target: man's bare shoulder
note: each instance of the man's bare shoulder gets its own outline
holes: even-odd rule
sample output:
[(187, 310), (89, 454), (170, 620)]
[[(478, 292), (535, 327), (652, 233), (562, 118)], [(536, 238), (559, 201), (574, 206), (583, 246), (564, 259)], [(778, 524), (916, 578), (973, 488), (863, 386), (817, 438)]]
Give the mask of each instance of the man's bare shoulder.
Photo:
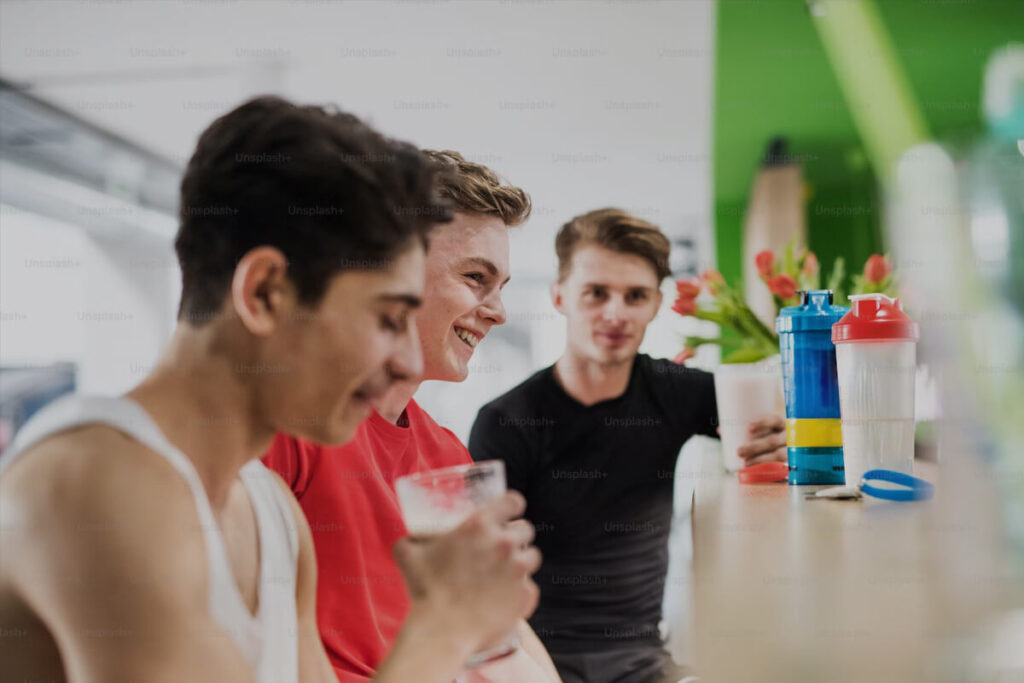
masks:
[(43, 440), (19, 456), (0, 477), (0, 515), (4, 520), (5, 543), (20, 550), (12, 554), (20, 558), (4, 568), (4, 572), (19, 575), (41, 569), (40, 564), (57, 560), (68, 563), (120, 562), (130, 571), (142, 571), (168, 561), (185, 572), (181, 579), (188, 581), (189, 574), (202, 580), (202, 562), (172, 558), (186, 549), (199, 550), (198, 559), (203, 559), (202, 536), (194, 501), (186, 481), (167, 460), (124, 433), (105, 425), (89, 425), (61, 432)]
[(174, 505), (179, 499), (191, 501), (191, 495), (186, 481), (170, 462), (125, 433), (106, 425), (87, 425), (58, 433), (42, 440), (20, 455), (0, 477), (0, 483), (5, 493), (21, 502), (46, 504), (52, 512), (57, 512), (66, 503), (104, 508), (127, 506), (144, 501), (152, 505)]
[[(210, 611), (205, 541), (190, 486), (168, 461), (120, 431), (98, 425), (62, 432), (41, 442), (10, 465), (0, 477), (0, 514), (3, 551), (0, 555), (0, 596), (7, 596), (9, 605), (22, 605), (40, 620), (59, 647), (65, 665), (93, 681), (215, 681), (233, 683), (252, 680), (251, 670)], [(33, 666), (33, 653), (22, 653), (22, 664)]]

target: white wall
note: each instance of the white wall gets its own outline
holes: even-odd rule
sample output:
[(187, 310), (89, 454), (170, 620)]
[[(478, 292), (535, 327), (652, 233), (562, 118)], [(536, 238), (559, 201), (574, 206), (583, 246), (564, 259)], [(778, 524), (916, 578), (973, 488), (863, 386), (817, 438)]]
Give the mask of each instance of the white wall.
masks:
[[(401, 1), (366, 2), (175, 0), (152, 2), (5, 0), (0, 3), (0, 75), (95, 122), (183, 163), (201, 130), (217, 115), (251, 95), (272, 91), (301, 101), (334, 102), (370, 120), (382, 130), (420, 145), (460, 150), (526, 188), (535, 200), (534, 218), (512, 234), (513, 280), (506, 289), (511, 329), (484, 341), (473, 364), (478, 374), (463, 386), (424, 386), (423, 404), (464, 438), (478, 406), (557, 357), (564, 341), (563, 323), (547, 303), (547, 282), (554, 274), (553, 238), (558, 227), (576, 213), (617, 204), (658, 223), (673, 238), (689, 237), (697, 246), (696, 262), (711, 263), (710, 172), (713, 0), (666, 2)], [(170, 330), (163, 323), (175, 309), (162, 295), (123, 292), (149, 286), (148, 277), (112, 268), (117, 258), (105, 245), (81, 244), (90, 264), (70, 273), (30, 272), (8, 276), (20, 286), (4, 294), (3, 310), (46, 310), (60, 298), (50, 289), (29, 287), (57, 280), (91, 283), (79, 307), (117, 305), (140, 315), (123, 338), (136, 345), (125, 356), (111, 353), (106, 343), (116, 325), (93, 326), (93, 335), (81, 335), (73, 317), (50, 320), (39, 332), (77, 349), (87, 386), (121, 387), (128, 379), (118, 367), (124, 357), (150, 358)], [(32, 251), (47, 251), (49, 233), (22, 226), (20, 217), (6, 216), (1, 227), (15, 252), (3, 260), (17, 265)], [(668, 356), (678, 351), (681, 321), (666, 311), (650, 328), (644, 351)], [(34, 350), (26, 325), (9, 351), (0, 347), (0, 361), (73, 351), (43, 339)], [(674, 295), (666, 286), (666, 310)], [(138, 307), (153, 307), (144, 317)]]
[[(369, 119), (382, 130), (420, 145), (459, 150), (528, 189), (535, 202), (533, 219), (512, 233), (512, 281), (506, 289), (509, 325), (495, 330), (478, 349), (464, 384), (426, 383), (418, 397), (431, 413), (465, 440), (478, 407), (558, 357), (564, 343), (564, 323), (548, 303), (547, 283), (554, 274), (553, 238), (557, 228), (574, 214), (615, 204), (657, 222), (672, 239), (690, 238), (696, 246), (690, 267), (712, 263), (710, 164), (714, 0), (608, 2), (511, 0), (342, 2), (255, 0), (79, 1), (0, 0), (0, 74), (85, 118), (184, 164), (200, 131), (217, 115), (256, 93), (274, 92), (302, 101), (333, 102)], [(0, 205), (0, 364), (44, 364), (59, 360), (78, 362), (80, 389), (100, 393), (122, 392), (143, 377), (170, 333), (180, 285), (170, 246), (149, 241), (132, 246), (98, 241), (74, 225), (58, 224)], [(667, 282), (665, 310), (649, 328), (643, 350), (660, 357), (678, 352), (685, 322), (667, 310), (675, 293)], [(685, 591), (675, 590), (665, 606), (676, 652), (684, 649)], [(686, 523), (674, 535), (670, 586), (688, 586)], [(693, 479), (680, 475), (677, 508), (686, 514)], [(707, 446), (695, 439), (687, 450)]]
[(148, 371), (172, 330), (174, 305), (180, 288), (177, 267), (171, 246), (110, 244), (98, 242), (80, 228), (19, 211), (7, 205), (0, 205), (0, 364), (7, 366), (39, 366), (66, 360), (78, 365), (77, 384), (82, 392), (107, 394), (123, 392), (138, 382)]

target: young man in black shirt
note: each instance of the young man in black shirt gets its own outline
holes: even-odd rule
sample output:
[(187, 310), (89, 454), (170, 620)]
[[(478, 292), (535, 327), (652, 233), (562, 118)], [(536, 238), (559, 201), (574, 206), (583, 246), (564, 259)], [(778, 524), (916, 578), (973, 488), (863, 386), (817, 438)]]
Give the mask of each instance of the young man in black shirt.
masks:
[[(567, 319), (567, 348), (560, 359), (480, 410), (468, 445), (474, 460), (501, 459), (506, 465), (509, 486), (527, 497), (527, 517), (535, 526), (544, 561), (535, 579), (541, 590), (540, 605), (529, 622), (547, 647), (565, 683), (646, 683), (663, 680), (670, 662), (659, 632), (668, 556), (667, 541), (672, 517), (674, 472), (680, 448), (693, 435), (717, 436), (717, 414), (712, 374), (637, 353), (646, 328), (661, 305), (660, 283), (668, 274), (669, 242), (656, 226), (616, 209), (601, 209), (574, 218), (561, 229), (555, 241), (560, 273), (551, 290), (554, 305)], [(738, 451), (747, 463), (786, 459), (783, 417), (768, 416), (750, 426), (750, 441)]]

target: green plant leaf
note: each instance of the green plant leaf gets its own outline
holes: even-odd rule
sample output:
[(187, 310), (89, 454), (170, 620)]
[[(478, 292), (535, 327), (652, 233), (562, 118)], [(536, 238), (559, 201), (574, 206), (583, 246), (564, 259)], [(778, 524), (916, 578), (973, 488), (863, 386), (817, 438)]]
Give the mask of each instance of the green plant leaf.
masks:
[(743, 347), (741, 340), (722, 338), (712, 338), (692, 336), (687, 336), (684, 341), (684, 347), (695, 349), (706, 344), (713, 344), (721, 347), (725, 350), (731, 350)]
[(794, 277), (797, 273), (795, 257), (794, 256), (796, 236), (787, 243), (784, 251), (783, 264), (782, 268), (780, 272), (787, 273)]
[(728, 325), (728, 321), (726, 315), (720, 311), (702, 308), (698, 308), (696, 312), (691, 316), (698, 319), (716, 323), (720, 325)]
[(778, 353), (778, 349), (752, 348), (741, 348), (726, 355), (722, 360), (722, 364), (752, 363), (769, 357)]
[(833, 268), (828, 281), (828, 289), (835, 291), (837, 300), (841, 290), (845, 275), (845, 259), (842, 257), (837, 257), (834, 262)]

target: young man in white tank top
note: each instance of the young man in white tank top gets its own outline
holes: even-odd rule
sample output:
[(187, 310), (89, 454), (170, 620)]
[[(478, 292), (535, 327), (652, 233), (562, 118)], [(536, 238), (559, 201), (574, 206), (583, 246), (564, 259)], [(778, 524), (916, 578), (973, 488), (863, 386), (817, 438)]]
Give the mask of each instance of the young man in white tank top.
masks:
[[(385, 139), (350, 115), (260, 97), (223, 116), (204, 132), (182, 182), (181, 223), (176, 246), (184, 278), (178, 328), (155, 370), (124, 397), (63, 399), (28, 423), (0, 461), (0, 653), (4, 680), (227, 683), (333, 682), (334, 678), (318, 636), (315, 609), (316, 566), (308, 527), (286, 485), (256, 462), (278, 430), (330, 445), (347, 441), (374, 401), (396, 381), (414, 380), (423, 368), (412, 318), (423, 292), (425, 237), (431, 224), (450, 219), (450, 208), (434, 194), (435, 168), (413, 147)], [(519, 495), (509, 493), (450, 533), (429, 541), (401, 541), (395, 548), (414, 606), (376, 681), (452, 681), (470, 654), (509, 629), (535, 606), (537, 591), (529, 577), (540, 562)]]

